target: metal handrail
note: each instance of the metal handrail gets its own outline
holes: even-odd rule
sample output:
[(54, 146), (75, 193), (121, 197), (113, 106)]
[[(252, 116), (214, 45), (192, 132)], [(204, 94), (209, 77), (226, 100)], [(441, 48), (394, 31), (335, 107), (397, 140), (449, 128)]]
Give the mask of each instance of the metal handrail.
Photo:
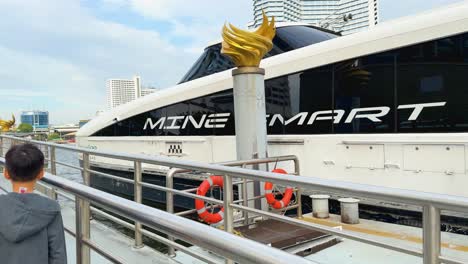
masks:
[(464, 197), (416, 191), (385, 187), (332, 180), (312, 176), (300, 177), (261, 171), (256, 171), (248, 169), (233, 167), (228, 167), (221, 165), (176, 159), (159, 156), (152, 156), (140, 154), (130, 154), (92, 150), (80, 147), (74, 147), (51, 143), (25, 139), (2, 135), (0, 137), (25, 142), (29, 142), (42, 145), (52, 146), (57, 148), (77, 151), (81, 153), (116, 159), (120, 159), (130, 161), (138, 161), (142, 163), (155, 164), (175, 168), (179, 168), (194, 171), (204, 171), (221, 175), (229, 175), (233, 177), (245, 178), (258, 181), (265, 181), (288, 185), (301, 186), (305, 188), (316, 189), (333, 193), (338, 193), (353, 196), (365, 197), (373, 199), (423, 206), (428, 205), (433, 205), (441, 209), (463, 212), (468, 212), (468, 197)]
[[(273, 182), (290, 186), (297, 186), (322, 192), (335, 193), (343, 195), (369, 198), (419, 206), (423, 207), (423, 251), (403, 248), (372, 240), (343, 232), (330, 231), (325, 228), (310, 224), (301, 224), (302, 226), (350, 238), (359, 241), (417, 256), (423, 256), (424, 264), (439, 263), (444, 257), (440, 255), (440, 216), (441, 210), (447, 210), (461, 212), (468, 212), (468, 197), (463, 197), (384, 187), (331, 180), (315, 177), (298, 177), (294, 176), (227, 166), (175, 159), (158, 156), (152, 156), (137, 154), (112, 153), (103, 151), (91, 150), (84, 148), (65, 146), (5, 136), (0, 136), (0, 145), (4, 137), (13, 140), (27, 142), (81, 152), (84, 160), (84, 172), (89, 174), (89, 154), (109, 158), (133, 161), (135, 165), (143, 163), (153, 164), (192, 171), (200, 171), (224, 176), (224, 194), (225, 226), (226, 230), (231, 231), (233, 222), (233, 209), (237, 209), (263, 216), (267, 216), (270, 213), (235, 204), (232, 198), (232, 192), (233, 178), (249, 179), (254, 181)], [(271, 214), (272, 218), (289, 223), (298, 224), (296, 220)], [(174, 187), (170, 185), (168, 189), (158, 188), (169, 193), (176, 193), (169, 190)], [(181, 192), (176, 195), (192, 196), (186, 192)], [(141, 181), (135, 181), (136, 185), (142, 185)], [(134, 176), (137, 177), (137, 169)]]
[[(158, 209), (134, 202), (90, 187), (46, 173), (42, 181), (52, 186), (73, 194), (77, 197), (76, 201), (83, 200), (100, 206), (108, 210), (143, 224), (144, 225), (209, 250), (227, 258), (243, 263), (269, 263), (274, 264), (279, 263), (314, 263), (310, 261), (300, 257), (275, 248), (270, 247), (254, 241), (240, 237), (206, 225), (181, 217), (166, 212)], [(81, 243), (92, 244), (88, 241), (82, 240), (77, 235), (77, 243)], [(0, 165), (4, 165), (5, 160), (0, 157)], [(79, 227), (82, 219), (77, 217)]]

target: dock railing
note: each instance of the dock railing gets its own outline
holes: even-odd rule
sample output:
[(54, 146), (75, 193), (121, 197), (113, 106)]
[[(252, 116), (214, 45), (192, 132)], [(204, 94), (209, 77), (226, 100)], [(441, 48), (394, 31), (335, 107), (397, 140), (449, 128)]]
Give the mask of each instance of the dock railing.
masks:
[[(65, 179), (49, 174), (47, 174), (42, 181), (51, 186), (53, 186), (75, 196), (76, 216), (76, 232), (69, 231), (76, 239), (76, 243), (77, 253), (82, 252), (83, 244), (91, 248), (109, 260), (115, 263), (121, 263), (119, 259), (114, 258), (111, 253), (107, 252), (91, 241), (89, 237), (84, 236), (82, 228), (83, 222), (88, 221), (83, 216), (83, 202), (95, 204), (100, 206), (112, 212), (134, 220), (146, 226), (171, 235), (193, 244), (212, 251), (227, 258), (243, 263), (278, 263), (278, 261), (285, 263), (312, 263), (300, 257), (299, 257), (277, 249), (231, 234), (215, 228), (141, 204)], [(77, 254), (77, 263), (90, 263), (89, 261), (85, 261), (82, 254)], [(0, 158), (0, 165), (3, 166), (5, 162), (4, 158)], [(205, 236), (208, 232), (210, 236)]]
[[(209, 164), (157, 156), (115, 153), (68, 146), (58, 145), (52, 143), (33, 141), (6, 136), (0, 136), (1, 149), (4, 145), (4, 140), (20, 141), (49, 146), (51, 154), (56, 148), (60, 148), (77, 152), (83, 154), (83, 165), (79, 169), (84, 172), (85, 184), (89, 184), (89, 179), (91, 171), (89, 167), (89, 156), (92, 155), (135, 162), (135, 175), (134, 180), (125, 179), (111, 175), (105, 175), (121, 181), (127, 181), (135, 185), (149, 187), (147, 183), (141, 182), (141, 163), (155, 164), (178, 169), (169, 171), (167, 175), (173, 175), (181, 170), (202, 172), (224, 176), (223, 200), (197, 195), (187, 191), (176, 190), (172, 188), (154, 185), (152, 188), (166, 192), (167, 196), (178, 195), (198, 199), (217, 205), (224, 206), (225, 213), (224, 226), (226, 232), (233, 232), (234, 218), (233, 220), (234, 210), (239, 210), (255, 216), (261, 216), (269, 218), (353, 240), (423, 258), (423, 264), (447, 263), (454, 264), (463, 264), (463, 261), (441, 255), (441, 231), (440, 224), (441, 210), (445, 210), (468, 213), (468, 198), (455, 196), (406, 190), (338, 181), (309, 176), (301, 177), (247, 169), (216, 164)], [(299, 218), (290, 217), (270, 211), (264, 211), (246, 206), (242, 199), (261, 199), (261, 197), (244, 197), (238, 201), (234, 201), (233, 194), (234, 179), (240, 179), (249, 181), (271, 182), (287, 186), (293, 186), (316, 191), (322, 193), (331, 193), (351, 197), (362, 197), (382, 201), (418, 206), (422, 208), (423, 213), (422, 217), (423, 223), (422, 227), (423, 235), (422, 249), (401, 246), (374, 239), (345, 230), (340, 230), (321, 225), (303, 221)], [(197, 257), (197, 254), (181, 247), (170, 239), (158, 240)], [(137, 224), (148, 224), (135, 218)], [(149, 235), (144, 229), (142, 234)], [(105, 176), (97, 172), (97, 176)], [(175, 235), (169, 232), (169, 236)], [(83, 210), (87, 211), (85, 205)], [(54, 162), (66, 166), (62, 163)]]

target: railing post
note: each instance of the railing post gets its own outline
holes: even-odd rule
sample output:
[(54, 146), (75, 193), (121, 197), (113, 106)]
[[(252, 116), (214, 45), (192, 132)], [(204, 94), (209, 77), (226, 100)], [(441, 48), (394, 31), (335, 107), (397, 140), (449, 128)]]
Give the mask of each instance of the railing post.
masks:
[[(166, 192), (166, 211), (169, 213), (173, 214), (174, 212), (174, 202), (173, 193), (171, 192)], [(166, 176), (166, 187), (170, 189), (174, 189), (173, 183), (174, 173), (175, 175), (177, 169), (174, 169), (174, 168), (169, 170)], [(174, 247), (168, 246), (168, 255), (171, 257), (175, 257), (176, 255)], [(168, 238), (170, 241), (174, 241), (174, 238), (168, 234)]]
[[(57, 175), (56, 166), (56, 150), (55, 146), (50, 146), (50, 151), (49, 149), (50, 155), (50, 173), (54, 175)], [(50, 194), (52, 199), (57, 200), (57, 194), (55, 189), (52, 185), (51, 187), (51, 194)], [(47, 149), (47, 148), (48, 147), (44, 148)]]
[[(243, 180), (242, 188), (243, 206), (248, 207), (249, 203), (248, 198), (247, 184), (247, 180), (245, 177)], [(247, 211), (243, 211), (244, 220), (244, 224), (246, 225), (250, 224), (249, 215)], [(243, 163), (242, 168), (246, 168), (246, 165), (244, 164)]]
[[(301, 186), (297, 186), (297, 193), (296, 191), (297, 196), (296, 199), (298, 204), (297, 211), (297, 215), (299, 219), (302, 218), (303, 213), (302, 210), (302, 190)], [(294, 160), (295, 171), (296, 175), (300, 175), (300, 170), (299, 159), (296, 157)]]
[[(80, 209), (80, 218), (81, 226), (80, 224), (82, 238), (90, 240), (90, 202), (82, 200), (80, 203), (81, 204)], [(83, 182), (86, 186), (90, 186), (90, 161), (88, 153), (83, 153), (83, 161), (82, 165), (83, 171)], [(82, 258), (83, 264), (90, 264), (90, 249), (87, 245), (82, 245)]]
[(441, 243), (440, 217), (440, 210), (432, 205), (427, 205), (423, 207), (423, 264), (439, 264), (440, 249)]
[(81, 203), (81, 199), (76, 196), (75, 197), (75, 231), (76, 235), (75, 239), (76, 247), (76, 263), (78, 264), (82, 264), (83, 262), (83, 258), (82, 237), (82, 222)]
[[(140, 161), (134, 161), (134, 201), (141, 204), (142, 202), (142, 184), (141, 186), (142, 178), (142, 165)], [(135, 248), (139, 248), (143, 247), (142, 234), (142, 226), (140, 222), (135, 222), (135, 242), (134, 246)]]
[(3, 154), (4, 143), (3, 145), (3, 138), (4, 137), (0, 136), (0, 157), (1, 157), (5, 156)]
[(55, 146), (50, 146), (50, 170), (51, 174), (56, 175), (57, 175), (56, 170), (56, 150)]
[[(225, 231), (229, 233), (233, 233), (233, 207), (232, 209), (231, 205), (233, 202), (233, 182), (232, 178), (228, 175), (224, 175), (223, 191), (224, 205), (224, 227)], [(226, 264), (230, 264), (234, 263), (231, 259), (226, 259)]]

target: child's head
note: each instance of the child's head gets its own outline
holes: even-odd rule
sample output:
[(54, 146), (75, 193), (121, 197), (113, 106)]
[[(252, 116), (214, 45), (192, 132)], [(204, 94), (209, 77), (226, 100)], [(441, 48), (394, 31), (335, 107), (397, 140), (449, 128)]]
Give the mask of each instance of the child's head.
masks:
[(15, 145), (9, 149), (5, 156), (5, 172), (4, 170), (5, 177), (13, 182), (32, 182), (38, 180), (43, 177), (44, 173), (44, 156), (42, 152), (35, 146), (31, 144), (23, 144), (19, 145)]

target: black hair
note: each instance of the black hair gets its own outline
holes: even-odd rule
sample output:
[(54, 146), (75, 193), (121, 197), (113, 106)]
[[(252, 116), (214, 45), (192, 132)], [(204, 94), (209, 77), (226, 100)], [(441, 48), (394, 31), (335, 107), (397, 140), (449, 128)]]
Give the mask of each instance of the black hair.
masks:
[(12, 180), (18, 182), (25, 182), (34, 180), (43, 169), (44, 167), (44, 156), (42, 152), (34, 145), (27, 143), (25, 144), (15, 145), (9, 149), (5, 156), (5, 167), (9, 174)]

